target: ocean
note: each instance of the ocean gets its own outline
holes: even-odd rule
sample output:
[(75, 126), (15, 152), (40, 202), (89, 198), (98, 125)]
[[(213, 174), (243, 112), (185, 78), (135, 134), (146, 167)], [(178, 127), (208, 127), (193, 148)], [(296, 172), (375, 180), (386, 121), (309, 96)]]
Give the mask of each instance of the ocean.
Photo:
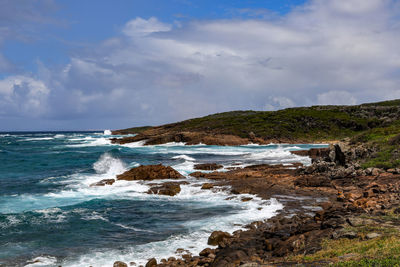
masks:
[[(302, 150), (325, 145), (252, 145), (229, 147), (200, 145), (186, 146), (181, 142), (155, 146), (145, 146), (140, 142), (123, 145), (111, 144), (109, 130), (102, 132), (46, 132), (0, 133), (0, 266), (112, 266), (116, 260), (145, 264), (149, 258), (155, 257), (159, 259), (177, 255), (176, 250), (181, 247), (197, 254), (207, 246), (207, 239), (212, 231), (217, 230), (232, 232), (251, 222), (271, 218), (284, 206), (275, 199), (263, 200), (255, 196), (252, 201), (242, 202), (239, 197), (227, 200), (231, 196), (226, 188), (216, 187), (212, 190), (200, 190), (201, 185), (206, 181), (188, 176), (194, 169), (194, 163), (220, 163), (226, 168), (265, 163), (272, 164), (286, 164), (294, 162), (310, 164), (310, 158), (291, 154), (290, 150)], [(181, 186), (182, 191), (175, 197), (146, 194), (151, 182), (133, 181), (118, 181), (109, 186), (95, 187), (89, 185), (103, 179), (111, 178), (133, 167), (159, 163), (171, 166), (185, 176), (189, 184)]]

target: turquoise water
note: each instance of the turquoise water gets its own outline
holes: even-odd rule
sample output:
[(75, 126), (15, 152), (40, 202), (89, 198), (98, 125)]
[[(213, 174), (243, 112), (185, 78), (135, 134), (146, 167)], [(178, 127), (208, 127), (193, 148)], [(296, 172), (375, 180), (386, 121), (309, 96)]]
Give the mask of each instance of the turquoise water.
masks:
[[(53, 266), (59, 264), (63, 266), (111, 266), (115, 260), (134, 261), (141, 264), (154, 255), (159, 258), (174, 255), (176, 248), (187, 248), (195, 253), (206, 247), (207, 236), (214, 230), (235, 230), (240, 228), (239, 224), (245, 224), (255, 220), (267, 218), (278, 212), (282, 205), (273, 200), (265, 201), (256, 198), (252, 201), (243, 203), (240, 199), (226, 200), (228, 193), (222, 190), (199, 190), (203, 181), (189, 177), (195, 163), (216, 162), (228, 167), (262, 163), (283, 163), (298, 162), (309, 163), (309, 159), (293, 155), (289, 151), (322, 146), (318, 145), (282, 145), (225, 147), (213, 146), (185, 146), (181, 144), (171, 144), (144, 147), (141, 143), (112, 146), (104, 132), (44, 132), (40, 133), (0, 133), (0, 266)], [(151, 195), (146, 193), (149, 187), (148, 183), (120, 181), (111, 186), (91, 188), (90, 184), (106, 178), (112, 178), (130, 168), (144, 164), (158, 164), (171, 165), (184, 175), (190, 184), (182, 186), (181, 194), (174, 197)]]

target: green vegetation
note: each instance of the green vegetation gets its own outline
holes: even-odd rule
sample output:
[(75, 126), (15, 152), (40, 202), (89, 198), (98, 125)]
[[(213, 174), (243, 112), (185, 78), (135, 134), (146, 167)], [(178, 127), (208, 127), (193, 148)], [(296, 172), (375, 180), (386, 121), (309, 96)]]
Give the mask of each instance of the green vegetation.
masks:
[(342, 138), (353, 135), (362, 130), (367, 130), (370, 124), (379, 123), (376, 119), (355, 117), (348, 113), (341, 110), (340, 107), (331, 107), (328, 109), (322, 109), (319, 107), (312, 107), (310, 108), (293, 108), (273, 112), (239, 111), (215, 114), (201, 118), (192, 119), (178, 123), (167, 125), (177, 130), (194, 131), (205, 131), (215, 133), (235, 135), (246, 138), (251, 131), (258, 137), (269, 139), (298, 140), (310, 141), (321, 140), (328, 140)]
[(400, 167), (400, 121), (396, 121), (390, 125), (386, 127), (382, 127), (371, 129), (360, 134), (352, 138), (352, 142), (361, 142), (365, 143), (369, 146), (374, 148), (378, 151), (373, 157), (366, 160), (362, 165), (365, 168), (371, 167), (375, 167), (387, 169)]
[(399, 267), (400, 265), (400, 257), (389, 257), (391, 258), (379, 259), (363, 259), (356, 261), (351, 261), (338, 263), (332, 266), (339, 267)]
[[(289, 257), (289, 260), (293, 261), (307, 263), (324, 262), (331, 263), (326, 265), (339, 267), (372, 266), (400, 266), (400, 236), (398, 222), (400, 215), (396, 214), (392, 211), (387, 211), (387, 216), (375, 216), (369, 215), (362, 217), (365, 219), (358, 225), (353, 227), (349, 227), (343, 230), (353, 232), (357, 234), (357, 238), (352, 239), (342, 238), (334, 240), (330, 239), (326, 239), (322, 245), (322, 250), (310, 255), (298, 255)], [(369, 240), (366, 235), (370, 233), (377, 233), (381, 236)]]
[(400, 99), (375, 103), (370, 103), (354, 106), (319, 106), (292, 108), (276, 111), (235, 111), (215, 114), (156, 127), (137, 127), (113, 132), (123, 134), (136, 133), (149, 133), (153, 129), (157, 129), (157, 134), (168, 132), (176, 133), (184, 131), (195, 132), (204, 132), (210, 134), (224, 134), (235, 135), (243, 138), (256, 137), (269, 141), (292, 142), (319, 142), (339, 140), (345, 138), (352, 138), (353, 143), (361, 142), (372, 148), (375, 153), (362, 164), (363, 168), (377, 167), (386, 169), (400, 167)]

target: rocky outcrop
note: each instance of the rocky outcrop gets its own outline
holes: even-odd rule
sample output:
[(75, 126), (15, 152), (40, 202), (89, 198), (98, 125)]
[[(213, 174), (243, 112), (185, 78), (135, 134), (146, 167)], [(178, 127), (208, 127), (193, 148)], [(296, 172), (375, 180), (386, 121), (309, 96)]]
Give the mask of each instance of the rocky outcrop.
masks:
[(206, 163), (204, 164), (195, 164), (194, 167), (195, 170), (217, 170), (223, 168), (223, 165), (218, 164), (214, 163)]
[[(235, 146), (240, 145), (245, 145), (250, 143), (254, 140), (233, 135), (221, 134), (212, 134), (205, 132), (200, 131), (196, 132), (174, 131), (170, 132), (166, 129), (158, 130), (158, 128), (154, 128), (154, 129), (144, 132), (132, 137), (116, 138), (112, 138), (111, 141), (112, 143), (123, 144), (141, 141), (145, 141), (145, 145), (156, 145), (174, 142), (183, 142), (189, 145), (203, 144), (208, 145)], [(267, 144), (268, 143), (262, 140), (257, 141)]]
[(144, 165), (130, 169), (122, 174), (117, 176), (117, 180), (125, 180), (129, 181), (136, 180), (145, 180), (168, 179), (179, 179), (184, 177), (180, 173), (169, 166), (164, 166), (160, 164), (158, 165)]
[(168, 182), (160, 185), (154, 186), (149, 189), (147, 193), (152, 194), (157, 194), (161, 195), (174, 196), (180, 193), (181, 190), (180, 185), (182, 183), (172, 182)]

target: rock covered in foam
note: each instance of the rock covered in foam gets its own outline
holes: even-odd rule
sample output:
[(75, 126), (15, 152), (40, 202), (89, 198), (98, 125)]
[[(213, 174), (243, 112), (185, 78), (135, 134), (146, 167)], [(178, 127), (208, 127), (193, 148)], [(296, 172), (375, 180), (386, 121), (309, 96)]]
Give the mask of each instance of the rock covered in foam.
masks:
[(137, 167), (131, 169), (117, 176), (117, 180), (125, 180), (129, 181), (136, 180), (144, 180), (167, 179), (179, 179), (184, 177), (180, 173), (169, 166), (164, 166), (160, 164), (158, 165), (144, 165)]
[(99, 186), (112, 185), (115, 181), (115, 179), (104, 179), (100, 181), (92, 184), (89, 186)]

